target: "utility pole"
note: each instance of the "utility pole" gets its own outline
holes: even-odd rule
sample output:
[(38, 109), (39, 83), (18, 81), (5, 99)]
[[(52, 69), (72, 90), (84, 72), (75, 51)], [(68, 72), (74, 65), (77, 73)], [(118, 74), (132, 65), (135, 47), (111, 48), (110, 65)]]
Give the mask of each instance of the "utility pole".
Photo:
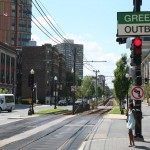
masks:
[(95, 88), (95, 92), (96, 102), (97, 100), (97, 73), (101, 71), (98, 70), (94, 70), (92, 71), (96, 73), (96, 77)]
[(76, 92), (76, 49), (75, 47), (73, 51), (74, 59), (73, 72), (73, 80), (74, 92), (73, 90), (74, 94), (73, 103), (72, 113), (74, 116), (75, 110), (75, 106)]

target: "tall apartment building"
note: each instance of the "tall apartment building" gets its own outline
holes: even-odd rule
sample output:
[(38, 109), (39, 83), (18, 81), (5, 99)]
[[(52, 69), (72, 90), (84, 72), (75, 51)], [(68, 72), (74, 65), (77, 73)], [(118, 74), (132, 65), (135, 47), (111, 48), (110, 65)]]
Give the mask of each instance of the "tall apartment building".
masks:
[(28, 46), (29, 42), (31, 39), (31, 23), (32, 5), (32, 0), (0, 0), (0, 37), (0, 41), (8, 45), (17, 48), (15, 49), (19, 49), (23, 47), (21, 46)]
[(74, 55), (76, 55), (75, 65), (76, 71), (76, 73), (79, 77), (81, 80), (83, 77), (83, 45), (81, 44), (74, 44), (74, 41), (72, 40), (66, 40), (68, 41), (64, 41), (63, 43), (55, 45), (55, 46), (59, 51), (59, 53), (63, 53), (61, 54), (65, 55), (66, 61), (66, 67), (67, 71), (71, 71), (74, 66)]

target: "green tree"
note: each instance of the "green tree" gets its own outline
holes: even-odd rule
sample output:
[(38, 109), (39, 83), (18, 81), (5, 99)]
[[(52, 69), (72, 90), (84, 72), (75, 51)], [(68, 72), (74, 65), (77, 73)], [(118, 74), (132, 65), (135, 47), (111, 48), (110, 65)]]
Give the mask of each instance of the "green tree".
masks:
[(144, 86), (145, 92), (145, 98), (147, 99), (147, 103), (149, 103), (150, 93), (150, 84), (145, 84), (145, 88)]
[(122, 107), (121, 107), (123, 103), (122, 103), (125, 98), (126, 95), (130, 85), (130, 81), (125, 77), (127, 76), (125, 76), (128, 71), (129, 67), (127, 65), (127, 56), (124, 54), (116, 64), (116, 69), (114, 71), (114, 75), (115, 79), (113, 80), (115, 93), (116, 98), (118, 99), (120, 103), (120, 109), (122, 114), (123, 112)]
[(92, 77), (87, 76), (85, 77), (84, 78), (81, 85), (81, 91), (82, 97), (91, 98), (93, 97), (95, 91), (94, 86), (94, 84), (92, 80)]
[(3, 94), (8, 94), (8, 90), (6, 89), (0, 89), (0, 93)]
[(79, 86), (78, 87), (76, 93), (76, 98), (82, 98), (83, 96), (82, 97), (82, 92), (81, 88), (83, 87)]
[(100, 86), (98, 86), (97, 89), (98, 97), (102, 97), (103, 91), (102, 87)]
[(108, 97), (111, 95), (109, 86), (105, 86), (105, 96)]
[[(71, 92), (71, 86), (73, 86), (74, 82), (74, 74), (72, 72), (68, 71), (66, 73), (66, 85), (64, 85), (64, 89), (62, 91), (62, 95), (64, 95), (68, 100), (68, 97), (73, 97), (73, 92)], [(82, 83), (82, 79), (79, 78), (78, 75), (75, 75), (75, 79), (76, 77), (75, 81), (76, 87), (79, 87)], [(80, 90), (80, 88), (77, 88), (76, 95), (76, 97), (80, 97), (81, 96), (81, 92), (79, 92)]]

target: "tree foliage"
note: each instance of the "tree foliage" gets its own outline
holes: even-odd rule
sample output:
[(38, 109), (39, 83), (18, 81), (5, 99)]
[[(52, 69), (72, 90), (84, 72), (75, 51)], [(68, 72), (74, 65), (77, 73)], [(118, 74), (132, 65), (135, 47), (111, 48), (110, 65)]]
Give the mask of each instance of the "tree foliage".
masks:
[(121, 102), (124, 98), (125, 100), (125, 97), (127, 93), (130, 83), (128, 79), (126, 77), (126, 73), (128, 72), (128, 68), (129, 68), (127, 65), (127, 56), (124, 54), (116, 64), (116, 69), (114, 71), (114, 75), (115, 79), (113, 80), (115, 93), (116, 98)]
[(9, 93), (7, 89), (0, 89), (0, 94), (8, 94)]
[(101, 86), (98, 86), (97, 89), (98, 97), (102, 97), (102, 96), (104, 92)]
[(94, 86), (94, 84), (92, 80), (92, 77), (87, 76), (85, 77), (84, 78), (82, 82), (81, 87), (81, 89), (80, 87), (82, 97), (90, 98), (93, 97), (95, 91)]
[(146, 84), (144, 88), (145, 90), (145, 96), (148, 101), (150, 97), (150, 84)]

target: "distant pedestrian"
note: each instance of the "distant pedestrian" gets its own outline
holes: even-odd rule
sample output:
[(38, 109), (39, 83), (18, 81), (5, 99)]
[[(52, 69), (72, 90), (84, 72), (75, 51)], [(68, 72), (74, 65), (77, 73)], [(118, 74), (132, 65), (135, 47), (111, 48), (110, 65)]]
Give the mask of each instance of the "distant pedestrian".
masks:
[(128, 109), (127, 123), (127, 127), (129, 130), (128, 135), (129, 133), (129, 137), (130, 143), (129, 147), (135, 146), (133, 132), (133, 130), (135, 130), (136, 116), (135, 110), (133, 108), (133, 103), (130, 103)]

